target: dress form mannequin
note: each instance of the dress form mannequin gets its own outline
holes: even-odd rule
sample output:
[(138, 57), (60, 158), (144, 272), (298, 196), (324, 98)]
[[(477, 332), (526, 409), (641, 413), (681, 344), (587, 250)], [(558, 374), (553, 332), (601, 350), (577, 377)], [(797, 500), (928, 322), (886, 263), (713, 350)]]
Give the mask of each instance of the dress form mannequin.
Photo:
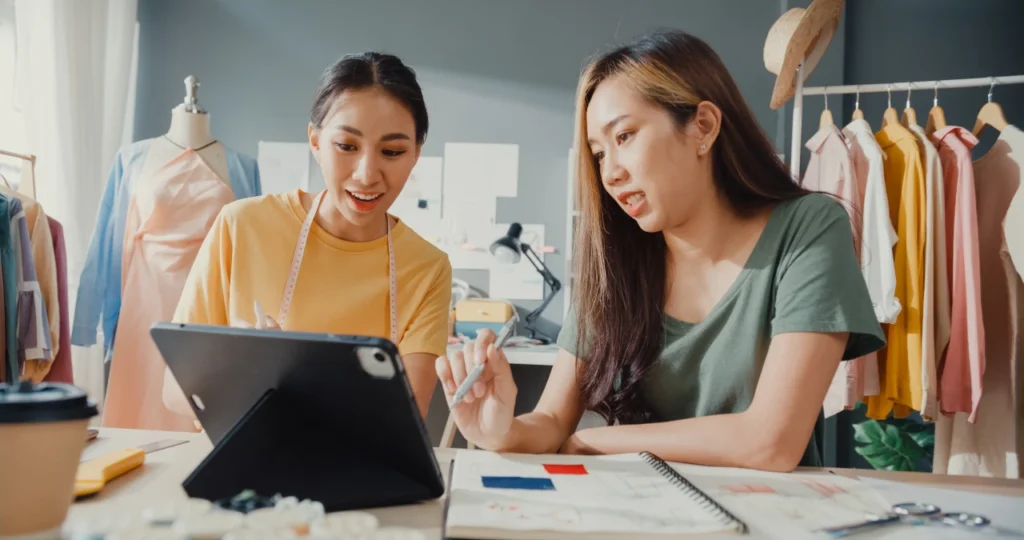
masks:
[(196, 149), (203, 160), (223, 181), (229, 182), (225, 152), (223, 144), (216, 141), (211, 132), (209, 114), (199, 106), (196, 94), (199, 84), (198, 80), (190, 74), (185, 80), (186, 94), (185, 101), (171, 110), (171, 125), (165, 136), (155, 139), (147, 155), (142, 171), (144, 175), (151, 173), (179, 155), (183, 150), (189, 148)]

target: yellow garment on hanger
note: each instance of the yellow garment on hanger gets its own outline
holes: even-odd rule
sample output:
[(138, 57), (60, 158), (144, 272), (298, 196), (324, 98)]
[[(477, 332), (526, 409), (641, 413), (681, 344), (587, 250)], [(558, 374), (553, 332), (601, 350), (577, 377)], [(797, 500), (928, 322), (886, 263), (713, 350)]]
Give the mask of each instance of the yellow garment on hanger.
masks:
[(868, 406), (867, 417), (884, 420), (891, 411), (897, 417), (905, 417), (922, 402), (922, 319), (924, 295), (924, 276), (926, 225), (925, 171), (915, 135), (897, 122), (891, 122), (876, 133), (876, 139), (885, 156), (884, 172), (891, 219), (898, 235), (894, 256), (896, 280), (896, 296), (903, 308), (895, 322), (889, 325), (884, 365), (880, 367), (880, 394), (864, 398)]

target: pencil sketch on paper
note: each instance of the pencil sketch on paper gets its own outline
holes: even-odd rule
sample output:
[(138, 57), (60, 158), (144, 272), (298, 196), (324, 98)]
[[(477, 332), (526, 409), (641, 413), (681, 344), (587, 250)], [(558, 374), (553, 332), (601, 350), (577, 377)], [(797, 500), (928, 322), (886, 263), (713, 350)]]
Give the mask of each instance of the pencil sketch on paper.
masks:
[(866, 515), (886, 512), (887, 502), (881, 499), (874, 490), (850, 480), (842, 479), (829, 480), (805, 477), (752, 477), (731, 479), (721, 483), (710, 491), (711, 495), (729, 507), (742, 509), (749, 515), (761, 516), (774, 522), (780, 521), (803, 531), (810, 531), (847, 522), (856, 521)]
[(529, 521), (535, 524), (547, 523), (561, 525), (578, 525), (583, 521), (578, 509), (570, 506), (553, 505), (547, 504), (541, 505), (527, 502), (515, 503), (492, 501), (485, 506), (486, 512), (490, 518), (499, 522), (514, 521)]

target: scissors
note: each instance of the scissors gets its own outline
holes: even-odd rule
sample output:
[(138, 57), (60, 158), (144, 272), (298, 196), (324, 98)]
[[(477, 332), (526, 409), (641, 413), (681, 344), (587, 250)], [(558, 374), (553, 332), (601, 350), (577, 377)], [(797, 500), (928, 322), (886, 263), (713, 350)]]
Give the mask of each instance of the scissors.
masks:
[(961, 512), (951, 512), (943, 513), (939, 507), (933, 504), (913, 502), (894, 504), (887, 514), (869, 516), (866, 521), (822, 529), (833, 537), (843, 537), (882, 527), (897, 524), (922, 525), (933, 525), (959, 527), (970, 530), (977, 530), (988, 529), (1002, 534), (1007, 533), (1020, 537), (1020, 534), (991, 527), (991, 521), (987, 517), (977, 514)]

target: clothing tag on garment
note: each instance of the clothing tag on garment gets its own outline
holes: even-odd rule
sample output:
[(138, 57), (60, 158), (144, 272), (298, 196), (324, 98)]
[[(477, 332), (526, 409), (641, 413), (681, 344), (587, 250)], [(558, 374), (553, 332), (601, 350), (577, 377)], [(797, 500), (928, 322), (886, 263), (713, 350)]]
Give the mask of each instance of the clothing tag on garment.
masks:
[(583, 464), (545, 464), (544, 468), (547, 473), (554, 475), (586, 475), (588, 472)]
[(555, 487), (551, 479), (538, 477), (516, 477), (494, 476), (481, 476), (483, 487), (497, 489), (547, 490), (555, 490)]

